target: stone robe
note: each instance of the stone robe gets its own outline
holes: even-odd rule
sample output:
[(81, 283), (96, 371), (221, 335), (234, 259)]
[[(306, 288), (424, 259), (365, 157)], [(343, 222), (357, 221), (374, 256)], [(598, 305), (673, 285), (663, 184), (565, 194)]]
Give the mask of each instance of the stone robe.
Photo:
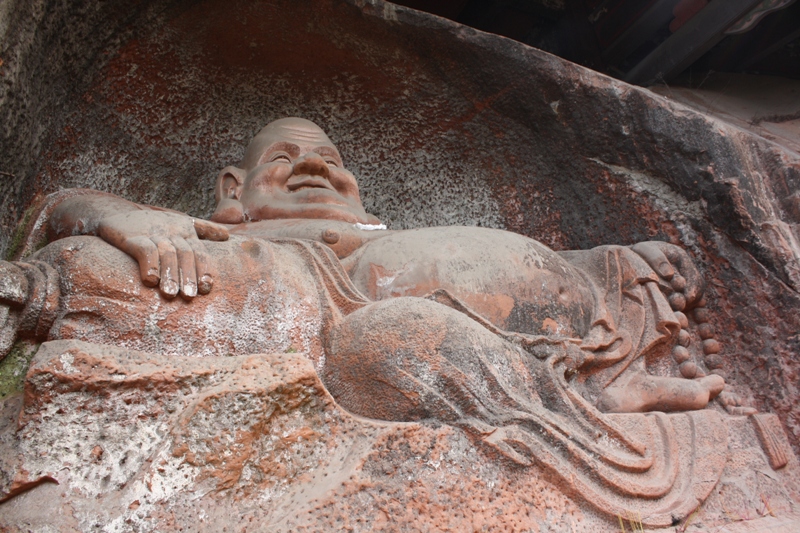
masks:
[[(170, 356), (223, 356), (229, 354), (303, 352), (312, 360), (325, 385), (340, 405), (354, 414), (387, 421), (446, 423), (463, 429), (481, 445), (521, 465), (539, 464), (596, 506), (621, 512), (645, 500), (649, 515), (656, 516), (697, 503), (689, 482), (699, 465), (719, 473), (711, 458), (696, 457), (698, 439), (718, 444), (724, 437), (724, 426), (709, 412), (687, 415), (602, 415), (593, 405), (592, 397), (631, 365), (641, 365), (661, 346), (667, 346), (678, 325), (649, 268), (630, 249), (611, 246), (565, 257), (585, 274), (594, 303), (585, 338), (506, 331), (480, 315), (446, 289), (436, 289), (426, 297), (397, 297), (374, 302), (360, 293), (331, 249), (312, 241), (293, 239), (267, 240), (237, 236), (226, 242), (205, 244), (219, 270), (212, 293), (189, 302), (178, 298), (168, 300), (141, 284), (137, 265), (129, 256), (94, 237), (74, 237), (56, 241), (32, 257), (54, 267), (60, 278), (60, 305), (48, 338), (84, 340)], [(677, 457), (688, 454), (694, 458), (685, 466)]]

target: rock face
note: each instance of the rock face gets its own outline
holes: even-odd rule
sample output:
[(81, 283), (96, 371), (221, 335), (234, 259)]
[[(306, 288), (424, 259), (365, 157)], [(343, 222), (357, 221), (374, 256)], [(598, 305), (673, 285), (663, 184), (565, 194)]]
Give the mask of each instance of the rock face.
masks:
[[(324, 126), (360, 182), (365, 207), (395, 229), (458, 224), (504, 228), (532, 237), (559, 251), (663, 239), (689, 250), (707, 282), (707, 312), (701, 323), (715, 330), (723, 350), (707, 359), (749, 403), (780, 418), (730, 418), (721, 453), (726, 459), (696, 492), (706, 503), (695, 519), (709, 526), (774, 513), (781, 517), (796, 513), (798, 464), (780, 435), (783, 427), (796, 453), (800, 448), (800, 423), (796, 409), (800, 339), (799, 154), (646, 91), (610, 79), (525, 46), (380, 1), (94, 1), (76, 5), (22, 0), (5, 3), (0, 118), (2, 249), (9, 258), (22, 258), (40, 247), (40, 219), (32, 206), (46, 194), (67, 187), (88, 187), (205, 217), (213, 211), (213, 181), (219, 169), (240, 159), (248, 139), (269, 120), (288, 115), (305, 116)], [(5, 399), (2, 444), (4, 503), (0, 504), (0, 524), (6, 527), (127, 530), (281, 528), (285, 530), (387, 529), (522, 530), (558, 524), (564, 531), (618, 529), (617, 518), (565, 493), (553, 475), (510, 464), (450, 426), (378, 423), (355, 418), (337, 407), (300, 354), (253, 355), (199, 360), (58, 342), (41, 348), (28, 375), (25, 396)], [(670, 525), (662, 515), (641, 518), (652, 527)], [(44, 505), (59, 509), (50, 517), (37, 511)], [(680, 522), (692, 513), (688, 507), (672, 518)]]
[[(626, 522), (664, 527), (687, 518), (693, 508), (676, 508), (664, 516), (648, 515), (641, 507), (609, 513), (564, 493), (557, 478), (535, 466), (523, 468), (499, 457), (450, 426), (383, 423), (353, 417), (340, 409), (322, 386), (309, 360), (302, 354), (261, 354), (215, 358), (174, 358), (74, 341), (45, 342), (36, 355), (27, 378), (24, 395), (6, 401), (0, 444), (6, 473), (16, 468), (17, 477), (2, 479), (1, 491), (10, 501), (1, 505), (0, 525), (12, 531), (53, 527), (61, 531), (159, 531), (185, 529), (196, 531), (331, 531), (335, 530), (456, 531), (526, 531), (537, 527), (554, 531), (615, 531), (619, 517)], [(678, 484), (686, 484), (699, 500), (711, 497), (692, 521), (698, 527), (707, 527), (774, 514), (785, 516), (795, 510), (800, 466), (790, 453), (788, 465), (775, 472), (765, 461), (753, 425), (744, 417), (729, 418), (721, 435)], [(706, 422), (710, 411), (670, 416), (670, 423), (695, 433), (694, 445), (702, 448), (706, 430), (720, 427)], [(639, 425), (648, 415), (620, 415)], [(18, 431), (14, 424), (21, 403)]]

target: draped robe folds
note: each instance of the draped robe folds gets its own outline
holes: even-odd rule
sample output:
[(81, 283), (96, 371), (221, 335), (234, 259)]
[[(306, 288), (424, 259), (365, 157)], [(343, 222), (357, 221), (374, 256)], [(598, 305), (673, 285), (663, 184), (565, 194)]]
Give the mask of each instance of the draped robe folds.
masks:
[[(323, 380), (341, 405), (355, 413), (372, 418), (401, 421), (433, 419), (463, 428), (492, 449), (520, 465), (538, 464), (602, 511), (626, 517), (633, 508), (641, 517), (644, 525), (663, 526), (692, 511), (702, 499), (701, 492), (711, 490), (725, 463), (716, 456), (700, 457), (701, 449), (725, 447), (725, 426), (718, 414), (710, 411), (672, 415), (660, 413), (617, 415), (601, 414), (590, 401), (628, 370), (645, 370), (645, 359), (667, 355), (680, 325), (658, 286), (659, 278), (639, 256), (626, 247), (606, 246), (587, 251), (563, 253), (563, 258), (582, 269), (596, 297), (591, 328), (585, 339), (564, 339), (502, 331), (443, 290), (433, 292), (427, 299), (396, 298), (369, 305), (350, 315), (331, 334)], [(701, 489), (691, 483), (698, 470), (709, 476)], [(579, 372), (565, 372), (576, 366)]]
[(592, 327), (580, 344), (584, 356), (582, 371), (573, 384), (594, 404), (599, 394), (628, 370), (644, 371), (646, 366), (669, 373), (669, 351), (681, 326), (659, 287), (660, 279), (642, 258), (627, 247), (615, 246), (601, 246), (590, 250), (559, 252), (563, 258), (586, 273), (595, 294), (595, 308), (593, 314)]
[[(132, 258), (91, 236), (58, 240), (33, 256), (55, 267), (61, 278), (61, 306), (48, 338), (75, 339), (171, 355), (203, 355), (303, 351), (312, 359), (324, 384), (341, 406), (354, 414), (387, 421), (434, 421), (462, 428), (487, 450), (520, 465), (537, 465), (570, 493), (580, 495), (603, 512), (621, 515), (636, 509), (646, 526), (670, 525), (675, 515), (686, 516), (705, 496), (725, 466), (712, 456), (702, 457), (704, 446), (724, 446), (727, 430), (717, 414), (709, 411), (688, 414), (604, 415), (593, 406), (593, 399), (609, 384), (671, 341), (679, 328), (650, 268), (628, 248), (612, 246), (562, 256), (582, 270), (596, 297), (591, 329), (583, 340), (503, 332), (444, 290), (435, 291), (426, 298), (404, 297), (371, 302), (358, 291), (331, 250), (316, 242), (293, 239), (274, 240), (234, 237), (223, 243), (207, 243), (209, 254), (221, 267), (212, 293), (190, 302), (164, 299), (138, 282), (138, 269)], [(703, 471), (703, 488), (692, 481)]]

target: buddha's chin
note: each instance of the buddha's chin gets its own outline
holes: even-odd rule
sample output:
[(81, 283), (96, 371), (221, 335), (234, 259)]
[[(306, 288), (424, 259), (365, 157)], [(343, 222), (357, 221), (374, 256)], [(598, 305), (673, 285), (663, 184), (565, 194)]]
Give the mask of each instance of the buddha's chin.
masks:
[(293, 210), (291, 218), (308, 219), (318, 219), (333, 220), (354, 223), (368, 223), (368, 215), (361, 209), (355, 209), (349, 206), (344, 206), (332, 204), (309, 204), (309, 205)]
[(355, 206), (344, 204), (341, 199), (337, 202), (327, 202), (288, 204), (265, 206), (259, 209), (248, 211), (250, 221), (289, 219), (313, 219), (332, 220), (353, 223), (375, 224), (379, 223), (376, 217), (367, 214), (361, 206)]
[(351, 204), (347, 197), (343, 196), (337, 192), (324, 188), (317, 188), (305, 188), (286, 194), (286, 200), (290, 203), (299, 205), (320, 204), (336, 206), (349, 207)]

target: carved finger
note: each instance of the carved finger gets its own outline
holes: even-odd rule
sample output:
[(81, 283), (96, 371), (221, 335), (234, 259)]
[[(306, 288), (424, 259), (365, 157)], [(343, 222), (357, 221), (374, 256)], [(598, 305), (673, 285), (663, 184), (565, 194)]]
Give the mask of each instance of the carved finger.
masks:
[(194, 258), (196, 269), (197, 287), (199, 294), (208, 294), (211, 290), (213, 286), (213, 282), (214, 274), (211, 267), (212, 263), (204, 245), (198, 238), (191, 238), (186, 240), (194, 252)]
[(115, 217), (110, 217), (103, 220), (98, 227), (98, 235), (108, 243), (124, 251), (130, 255), (134, 255), (124, 249), (127, 245), (128, 237), (116, 224), (112, 223)]
[(677, 246), (666, 245), (662, 248), (664, 253), (671, 263), (677, 267), (681, 275), (685, 279), (683, 292), (688, 306), (693, 306), (702, 295), (704, 291), (704, 281), (694, 262), (686, 251)]
[(143, 236), (139, 236), (124, 240), (121, 244), (120, 249), (135, 259), (139, 265), (142, 282), (149, 287), (154, 287), (158, 285), (160, 278), (159, 263), (159, 253), (156, 246), (152, 240)]
[(219, 224), (201, 219), (193, 219), (195, 231), (197, 235), (200, 239), (215, 241), (226, 241), (229, 237), (229, 233), (227, 228)]
[(178, 267), (180, 290), (180, 294), (186, 298), (194, 298), (197, 294), (197, 281), (194, 252), (186, 240), (178, 236), (173, 236), (171, 240), (176, 252)]
[(675, 271), (670, 262), (656, 242), (642, 242), (633, 246), (632, 250), (642, 257), (653, 269), (657, 273), (666, 280), (670, 280), (674, 275)]
[(28, 294), (28, 282), (24, 273), (17, 266), (5, 261), (0, 261), (0, 302), (13, 305), (25, 305)]
[(160, 283), (159, 287), (162, 294), (167, 297), (171, 298), (177, 295), (180, 287), (179, 282), (179, 271), (176, 251), (174, 246), (170, 240), (162, 237), (153, 237), (152, 240), (157, 246), (160, 265)]
[(17, 337), (17, 327), (19, 314), (11, 311), (9, 307), (5, 305), (0, 305), (0, 361), (6, 356), (12, 348)]

